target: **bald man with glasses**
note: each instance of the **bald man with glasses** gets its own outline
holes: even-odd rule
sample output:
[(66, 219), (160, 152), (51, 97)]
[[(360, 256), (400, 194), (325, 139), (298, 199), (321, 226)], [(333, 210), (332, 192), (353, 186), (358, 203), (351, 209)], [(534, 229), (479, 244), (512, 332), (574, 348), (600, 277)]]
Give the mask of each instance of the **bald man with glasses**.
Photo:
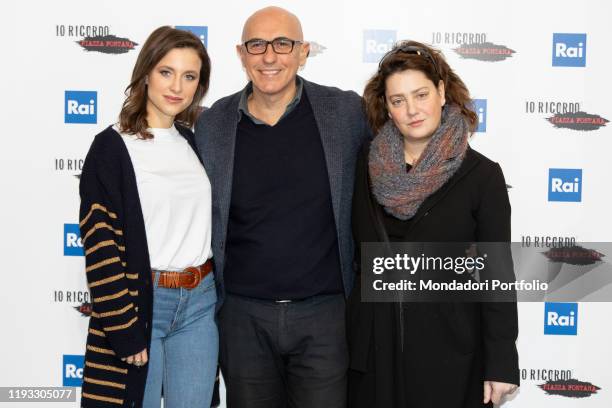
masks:
[(244, 24), (241, 43), (236, 49), (249, 80), (244, 89), (220, 100), (202, 114), (196, 125), (196, 141), (212, 185), (213, 207), (213, 248), (219, 297), (220, 363), (227, 390), (228, 408), (316, 407), (339, 408), (346, 406), (346, 377), (348, 362), (345, 326), (345, 300), (353, 286), (353, 244), (350, 226), (356, 156), (362, 142), (371, 137), (357, 93), (319, 85), (297, 76), (298, 69), (306, 63), (310, 45), (304, 41), (300, 22), (296, 16), (281, 8), (271, 7), (256, 11)]

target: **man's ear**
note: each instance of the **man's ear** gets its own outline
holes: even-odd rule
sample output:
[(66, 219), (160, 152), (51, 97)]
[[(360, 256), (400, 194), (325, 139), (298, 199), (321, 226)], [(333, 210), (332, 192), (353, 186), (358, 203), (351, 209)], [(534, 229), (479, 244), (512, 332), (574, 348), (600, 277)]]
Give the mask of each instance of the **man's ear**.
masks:
[(306, 63), (308, 57), (310, 53), (310, 44), (309, 42), (305, 42), (301, 44), (300, 53), (300, 66), (303, 67)]
[(240, 59), (242, 63), (243, 61), (242, 45), (241, 44), (237, 44), (239, 45), (236, 45), (236, 53), (239, 59)]

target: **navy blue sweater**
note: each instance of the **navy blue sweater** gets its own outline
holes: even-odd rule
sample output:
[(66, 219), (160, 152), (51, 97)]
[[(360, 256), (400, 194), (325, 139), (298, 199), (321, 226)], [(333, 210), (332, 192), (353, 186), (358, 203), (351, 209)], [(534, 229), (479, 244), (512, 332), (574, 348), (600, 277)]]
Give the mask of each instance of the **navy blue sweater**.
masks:
[(243, 115), (237, 127), (232, 192), (228, 226), (225, 278), (226, 290), (230, 293), (256, 298), (277, 300), (286, 299), (300, 299), (319, 294), (343, 293), (337, 235), (333, 212), (327, 166), (319, 132), (308, 97), (304, 91), (297, 106), (273, 126), (254, 123), (247, 115)]

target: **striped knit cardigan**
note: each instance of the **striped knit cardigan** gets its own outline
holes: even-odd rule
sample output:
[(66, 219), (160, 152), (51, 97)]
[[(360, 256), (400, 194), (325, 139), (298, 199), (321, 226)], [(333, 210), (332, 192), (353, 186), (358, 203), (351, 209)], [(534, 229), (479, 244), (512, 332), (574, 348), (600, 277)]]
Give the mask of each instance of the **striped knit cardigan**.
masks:
[[(121, 358), (135, 354), (150, 346), (152, 319), (153, 296), (150, 265), (144, 221), (133, 166), (127, 149), (121, 137), (111, 126), (96, 136), (86, 157), (80, 181), (80, 229), (85, 252), (87, 280), (92, 300), (92, 310), (87, 337), (81, 407), (141, 407), (148, 366), (138, 367), (122, 362)], [(184, 136), (195, 151), (192, 132), (176, 124), (177, 129)]]

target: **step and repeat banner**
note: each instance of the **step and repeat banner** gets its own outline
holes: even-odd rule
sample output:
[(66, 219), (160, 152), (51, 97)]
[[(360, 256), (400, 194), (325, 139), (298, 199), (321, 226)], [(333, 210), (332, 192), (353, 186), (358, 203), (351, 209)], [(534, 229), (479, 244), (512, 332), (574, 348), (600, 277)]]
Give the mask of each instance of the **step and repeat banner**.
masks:
[[(235, 51), (245, 18), (268, 2), (239, 0), (115, 1), (82, 2), (62, 0), (52, 2), (23, 0), (4, 3), (0, 21), (3, 55), (0, 65), (2, 97), (0, 113), (4, 127), (0, 151), (2, 250), (3, 267), (0, 300), (2, 319), (0, 386), (77, 386), (81, 384), (86, 331), (91, 302), (85, 279), (83, 250), (78, 229), (78, 182), (85, 155), (95, 134), (116, 121), (136, 57), (149, 33), (159, 26), (168, 25), (194, 32), (208, 48), (212, 62), (211, 87), (204, 106), (242, 88), (247, 81)], [(610, 53), (612, 4), (602, 1), (506, 2), (441, 0), (426, 2), (395, 1), (361, 2), (312, 0), (276, 2), (299, 16), (312, 52), (301, 75), (312, 81), (362, 93), (366, 80), (376, 71), (378, 61), (397, 40), (410, 39), (428, 43), (440, 49), (471, 90), (480, 123), (471, 141), (472, 146), (500, 164), (506, 177), (512, 208), (512, 241), (550, 248), (565, 242), (610, 242), (612, 230), (610, 179), (612, 175), (612, 105), (610, 101)], [(505, 407), (612, 407), (612, 329), (609, 324), (612, 304), (580, 301), (572, 303), (519, 303), (521, 388)], [(592, 262), (605, 267), (611, 260), (603, 255)], [(54, 405), (69, 407), (79, 406), (78, 401)]]

